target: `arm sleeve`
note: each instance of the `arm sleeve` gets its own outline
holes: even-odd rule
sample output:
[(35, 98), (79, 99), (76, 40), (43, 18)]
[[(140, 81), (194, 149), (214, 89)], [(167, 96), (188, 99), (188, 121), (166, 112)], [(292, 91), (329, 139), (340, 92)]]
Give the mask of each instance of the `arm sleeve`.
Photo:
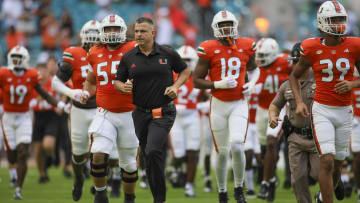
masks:
[(117, 71), (115, 80), (118, 80), (122, 82), (126, 82), (129, 76), (128, 69), (126, 61), (126, 57), (124, 55), (121, 60), (118, 68)]
[(286, 84), (290, 83), (287, 81), (285, 82), (281, 85), (279, 90), (272, 102), (272, 104), (273, 104), (279, 108), (280, 109), (281, 109), (285, 106), (286, 102), (285, 96), (284, 95), (286, 87)]
[(173, 51), (173, 56), (171, 66), (173, 70), (177, 73), (179, 73), (183, 71), (183, 70), (187, 68), (187, 67), (186, 63), (182, 60), (180, 56), (177, 52)]

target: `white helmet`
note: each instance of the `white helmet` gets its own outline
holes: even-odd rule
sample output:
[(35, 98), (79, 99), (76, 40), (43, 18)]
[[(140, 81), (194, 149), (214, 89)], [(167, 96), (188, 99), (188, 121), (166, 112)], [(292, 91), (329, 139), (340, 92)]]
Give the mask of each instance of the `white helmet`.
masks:
[(190, 46), (184, 45), (177, 49), (177, 51), (182, 59), (188, 59), (191, 61), (188, 63), (187, 64), (191, 71), (194, 71), (197, 63), (198, 59), (197, 53), (194, 48), (193, 48)]
[[(114, 14), (110, 14), (103, 19), (101, 23), (100, 35), (100, 39), (102, 43), (107, 44), (122, 43), (126, 41), (126, 35), (127, 27), (123, 19), (119, 16)], [(104, 31), (105, 27), (120, 27), (120, 32), (111, 32), (105, 33)]]
[(256, 50), (255, 59), (258, 65), (262, 67), (269, 65), (275, 61), (279, 53), (279, 46), (277, 42), (274, 39), (270, 38), (262, 38), (261, 40), (257, 42), (256, 46)]
[[(342, 4), (341, 4), (337, 1), (326, 1), (320, 6), (318, 11), (317, 14), (317, 23), (318, 29), (326, 33), (339, 36), (345, 34), (346, 28), (347, 18), (347, 14), (345, 9)], [(345, 22), (340, 24), (334, 24), (331, 21), (333, 17), (345, 17)]]
[(82, 45), (83, 47), (85, 43), (91, 43), (95, 44), (99, 42), (100, 40), (100, 24), (99, 22), (94, 20), (91, 20), (84, 24), (80, 31), (80, 36)]
[[(238, 29), (237, 31), (238, 23), (238, 22), (234, 15), (230, 12), (226, 10), (221, 10), (223, 11), (219, 11), (214, 17), (211, 25), (214, 32), (214, 36), (217, 38), (232, 37), (236, 37), (238, 34)], [(232, 26), (224, 27), (219, 28), (219, 23), (223, 23), (221, 22), (232, 22), (233, 24)], [(228, 33), (224, 33), (225, 29), (230, 29), (230, 32)]]
[[(7, 56), (8, 64), (8, 68), (12, 70), (13, 70), (16, 68), (21, 68), (25, 69), (29, 68), (29, 64), (30, 56), (28, 51), (25, 47), (18, 45), (17, 45), (10, 50)], [(21, 57), (18, 59), (13, 57), (18, 56)]]

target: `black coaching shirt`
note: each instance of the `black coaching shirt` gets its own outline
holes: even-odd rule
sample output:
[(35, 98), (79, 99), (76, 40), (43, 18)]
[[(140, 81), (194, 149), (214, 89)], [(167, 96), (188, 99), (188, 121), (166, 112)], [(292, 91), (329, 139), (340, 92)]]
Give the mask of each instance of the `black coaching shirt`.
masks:
[(122, 58), (117, 72), (116, 79), (124, 83), (129, 79), (129, 80), (133, 79), (133, 103), (137, 106), (144, 108), (155, 108), (163, 106), (172, 101), (172, 99), (166, 95), (164, 95), (165, 89), (174, 84), (173, 76), (173, 72), (178, 73), (182, 72), (187, 66), (176, 51), (168, 47), (156, 44), (155, 42), (153, 51), (147, 56), (141, 52), (138, 46), (126, 53)]

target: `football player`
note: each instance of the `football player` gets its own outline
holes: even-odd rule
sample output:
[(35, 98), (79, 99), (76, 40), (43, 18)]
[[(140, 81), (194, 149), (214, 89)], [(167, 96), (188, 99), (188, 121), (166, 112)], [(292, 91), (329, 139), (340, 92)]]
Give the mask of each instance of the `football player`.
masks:
[[(177, 112), (175, 121), (170, 133), (171, 137), (170, 141), (173, 148), (174, 163), (176, 172), (177, 174), (181, 169), (182, 163), (186, 161), (186, 176), (185, 195), (188, 197), (195, 197), (194, 188), (194, 182), (198, 161), (200, 145), (200, 118), (196, 107), (200, 90), (194, 87), (193, 82), (193, 77), (190, 76), (186, 83), (180, 87), (177, 97), (175, 100), (176, 108)], [(198, 59), (195, 49), (190, 46), (182, 46), (177, 51), (180, 56), (192, 71), (194, 70)]]
[[(252, 161), (253, 163), (254, 156), (259, 164), (263, 163), (262, 162), (261, 157), (261, 152), (259, 140), (257, 135), (258, 133), (255, 122), (257, 107), (258, 109), (258, 96), (257, 96), (261, 88), (261, 84), (257, 84), (254, 89), (251, 93), (248, 99), (249, 107), (249, 122), (246, 142), (245, 143), (246, 169), (245, 167), (246, 173), (246, 182), (247, 190), (246, 195), (247, 193), (247, 198), (255, 198), (254, 183), (254, 171)], [(252, 77), (248, 75), (250, 79)]]
[[(264, 176), (258, 196), (259, 198), (266, 199), (269, 201), (273, 201), (275, 193), (275, 184), (276, 180), (275, 175), (275, 169), (277, 157), (277, 145), (279, 134), (281, 130), (281, 123), (277, 128), (273, 129), (269, 127), (268, 116), (268, 109), (272, 100), (275, 97), (282, 82), (288, 78), (292, 65), (292, 63), (287, 60), (288, 55), (279, 53), (279, 47), (277, 42), (271, 38), (263, 38), (257, 42), (256, 53), (255, 59), (260, 69), (260, 76), (258, 82), (261, 86), (261, 89), (258, 95), (258, 107), (256, 111), (256, 116), (255, 120), (258, 133), (258, 137), (261, 145), (266, 146), (266, 150), (264, 160)], [(285, 109), (281, 112), (280, 118), (284, 117)]]
[(8, 68), (4, 68), (0, 69), (0, 87), (3, 91), (4, 107), (4, 113), (2, 123), (3, 125), (4, 141), (7, 151), (9, 162), (12, 164), (17, 163), (17, 184), (14, 195), (14, 199), (23, 199), (21, 191), (27, 170), (27, 162), (28, 152), (32, 136), (32, 121), (29, 109), (29, 105), (32, 93), (34, 89), (39, 93), (39, 95), (52, 105), (60, 109), (64, 109), (65, 103), (61, 101), (59, 102), (47, 93), (39, 84), (40, 76), (37, 70), (29, 68), (29, 59), (30, 57), (27, 49), (21, 46), (16, 46), (8, 52)]
[[(248, 104), (243, 94), (249, 94), (254, 87), (258, 78), (259, 72), (254, 60), (255, 44), (253, 40), (249, 38), (237, 38), (238, 30), (237, 31), (238, 22), (234, 15), (228, 11), (224, 10), (217, 13), (214, 17), (211, 25), (217, 40), (209, 40), (200, 44), (197, 51), (200, 58), (194, 73), (194, 83), (196, 88), (205, 89), (211, 89), (212, 96), (211, 99), (210, 123), (212, 131), (215, 148), (217, 155), (216, 173), (219, 196), (219, 202), (224, 203), (228, 201), (226, 182), (227, 172), (227, 162), (230, 150), (232, 154), (232, 163), (234, 174), (235, 186), (234, 195), (238, 203), (246, 202), (243, 192), (244, 183), (245, 162), (244, 145), (246, 137), (248, 122)], [(245, 77), (246, 71), (256, 71), (258, 75), (245, 85)], [(209, 73), (210, 81), (205, 79)]]
[[(39, 183), (45, 183), (49, 181), (49, 178), (46, 170), (48, 166), (47, 160), (51, 160), (51, 158), (54, 152), (56, 141), (57, 135), (62, 136), (64, 135), (59, 135), (61, 118), (62, 111), (51, 106), (47, 101), (42, 99), (36, 92), (34, 92), (32, 102), (35, 102), (36, 104), (33, 108), (34, 112), (33, 129), (32, 139), (34, 148), (34, 154), (37, 166), (40, 176)], [(56, 93), (51, 87), (51, 81), (52, 77), (50, 76), (49, 69), (45, 64), (38, 64), (37, 69), (42, 78), (39, 82), (46, 91), (55, 98), (60, 99), (60, 95), (56, 94)]]
[[(360, 68), (360, 39), (356, 37), (350, 37), (344, 36), (346, 31), (347, 23), (347, 14), (345, 8), (337, 1), (325, 1), (319, 8), (317, 15), (317, 26), (322, 36), (317, 38), (310, 38), (303, 41), (301, 45), (301, 56), (290, 77), (290, 83), (297, 105), (296, 112), (305, 117), (312, 116), (312, 120), (314, 140), (320, 157), (320, 170), (319, 181), (321, 193), (316, 194), (316, 202), (333, 203), (334, 187), (336, 199), (340, 200), (344, 198), (344, 189), (342, 181), (340, 181), (341, 168), (343, 160), (348, 156), (350, 137), (352, 129), (353, 111), (351, 97), (351, 90), (356, 87), (360, 87), (360, 80), (353, 80), (354, 67)], [(311, 66), (316, 82), (316, 87), (313, 106), (312, 104), (311, 114), (302, 99), (300, 90), (299, 79)]]
[[(80, 104), (80, 97), (90, 66), (87, 57), (90, 48), (100, 42), (100, 23), (94, 20), (91, 20), (84, 24), (80, 32), (81, 46), (67, 48), (63, 54), (63, 61), (58, 70), (55, 77), (53, 78), (52, 85), (55, 90), (71, 98), (72, 102), (71, 113), (70, 111), (72, 154), (73, 152), (72, 162), (75, 178), (74, 185), (72, 191), (72, 196), (74, 201), (78, 201), (81, 197), (83, 184), (84, 180), (83, 171), (89, 155), (89, 140), (88, 129), (96, 113), (96, 101), (95, 96), (89, 98), (86, 104)], [(112, 168), (112, 173), (115, 180), (111, 182), (112, 186), (111, 197), (118, 197), (120, 194), (120, 173), (118, 165), (118, 157), (117, 150), (115, 146), (111, 154), (109, 163)], [(71, 79), (73, 86), (73, 90), (64, 84), (69, 81)]]
[(81, 103), (86, 103), (87, 100), (96, 94), (96, 101), (98, 108), (95, 117), (90, 126), (89, 131), (92, 140), (90, 153), (91, 165), (91, 173), (94, 177), (94, 182), (96, 191), (94, 203), (107, 203), (106, 185), (107, 165), (109, 159), (109, 155), (115, 142), (119, 153), (119, 162), (121, 169), (123, 189), (125, 194), (125, 203), (131, 203), (135, 201), (135, 188), (137, 177), (137, 170), (136, 159), (138, 144), (138, 140), (135, 134), (134, 126), (131, 114), (134, 108), (131, 94), (117, 92), (114, 88), (113, 84), (118, 66), (123, 55), (129, 50), (135, 47), (136, 42), (126, 42), (126, 33), (127, 27), (121, 16), (112, 14), (105, 17), (102, 21), (100, 27), (100, 40), (102, 44), (91, 48), (87, 60), (89, 61), (90, 67), (84, 87), (84, 91), (81, 96)]

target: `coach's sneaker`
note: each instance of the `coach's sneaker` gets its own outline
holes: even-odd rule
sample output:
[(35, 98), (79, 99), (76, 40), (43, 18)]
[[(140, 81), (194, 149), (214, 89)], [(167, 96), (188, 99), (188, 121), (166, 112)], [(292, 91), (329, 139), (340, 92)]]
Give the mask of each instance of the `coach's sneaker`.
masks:
[(343, 200), (345, 196), (345, 190), (344, 185), (341, 179), (340, 179), (337, 186), (334, 191), (335, 192), (335, 196), (337, 200)]
[(358, 197), (357, 202), (360, 203), (360, 192), (358, 192), (357, 196), (358, 194)]
[(226, 192), (220, 192), (218, 196), (219, 196), (219, 203), (228, 203), (228, 193)]
[(237, 203), (246, 203), (246, 201), (243, 191), (243, 187), (238, 187), (234, 189), (234, 196), (237, 201)]
[(262, 181), (261, 185), (260, 190), (257, 196), (259, 197), (257, 198), (263, 199), (267, 199), (267, 198), (269, 194), (269, 190), (270, 184), (266, 181)]
[(76, 177), (75, 182), (73, 186), (72, 193), (72, 197), (74, 201), (78, 201), (81, 198), (83, 185), (84, 181), (84, 177), (80, 177), (82, 178), (77, 178)]
[(185, 190), (185, 196), (188, 197), (195, 197), (194, 189), (194, 185), (191, 183), (186, 183)]
[(13, 197), (15, 200), (22, 200), (23, 198), (21, 192), (21, 188), (20, 187), (16, 187)]
[(274, 182), (270, 182), (269, 189), (269, 191), (267, 199), (268, 202), (273, 202), (275, 198), (276, 182), (276, 181)]
[(93, 195), (95, 195), (96, 191), (95, 186), (94, 185), (90, 187), (90, 193)]
[(320, 198), (320, 194), (322, 193), (318, 192), (317, 192), (314, 197), (316, 203), (322, 203), (322, 200)]
[(246, 195), (247, 199), (252, 199), (256, 198), (256, 196), (254, 190), (247, 190)]
[(106, 189), (101, 191), (96, 191), (94, 201), (94, 203), (108, 203), (107, 191)]

